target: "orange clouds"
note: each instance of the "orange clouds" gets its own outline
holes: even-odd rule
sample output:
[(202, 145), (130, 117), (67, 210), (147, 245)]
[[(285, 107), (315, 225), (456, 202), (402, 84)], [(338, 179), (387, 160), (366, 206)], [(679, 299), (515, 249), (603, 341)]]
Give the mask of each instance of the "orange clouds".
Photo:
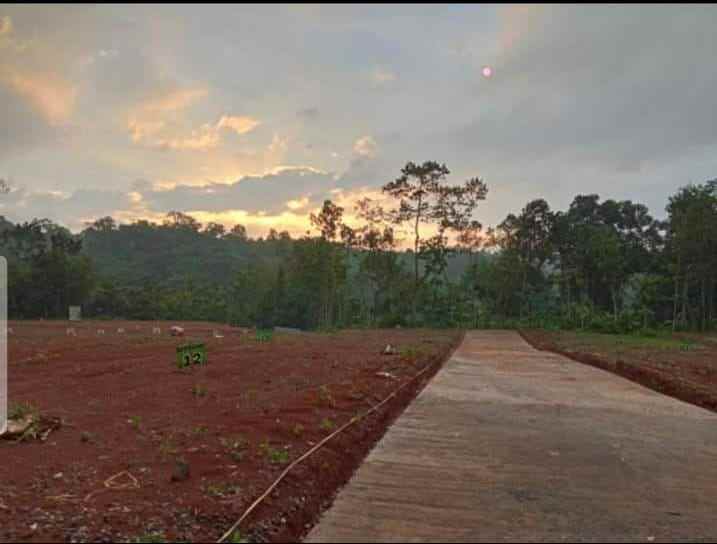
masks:
[(187, 137), (172, 138), (166, 139), (160, 138), (151, 142), (151, 146), (162, 149), (179, 150), (186, 150), (205, 151), (217, 147), (220, 142), (220, 137), (217, 128), (211, 125), (205, 124), (198, 130), (192, 131), (191, 135)]
[(286, 205), (289, 209), (293, 211), (297, 211), (308, 206), (309, 202), (309, 197), (304, 197), (300, 199), (294, 199), (287, 201)]
[(361, 157), (373, 158), (377, 155), (378, 147), (375, 141), (369, 136), (365, 136), (358, 139), (354, 142), (353, 150), (355, 154)]
[(4, 16), (0, 18), (0, 36), (8, 35), (12, 32), (13, 28), (12, 19), (8, 16)]
[(157, 97), (152, 97), (139, 105), (128, 115), (127, 126), (132, 142), (151, 148), (174, 150), (206, 151), (218, 147), (222, 140), (221, 131), (228, 130), (241, 135), (253, 131), (261, 122), (249, 116), (239, 116), (223, 115), (215, 124), (207, 123), (185, 135), (180, 134), (184, 130), (182, 112), (209, 94), (206, 88), (194, 88), (192, 89), (178, 89)]
[(158, 97), (154, 97), (141, 104), (138, 109), (148, 113), (157, 112), (165, 112), (181, 110), (185, 109), (194, 103), (206, 97), (208, 93), (207, 88), (195, 88), (193, 89), (177, 89)]
[(77, 96), (77, 87), (58, 74), (54, 69), (38, 67), (27, 62), (27, 58), (23, 56), (29, 44), (18, 40), (14, 32), (13, 20), (8, 16), (2, 16), (0, 20), (0, 82), (25, 101), (51, 126), (57, 126), (66, 123), (70, 118), (74, 110)]
[(76, 87), (54, 74), (32, 74), (12, 73), (5, 77), (11, 89), (28, 101), (37, 112), (44, 117), (49, 124), (55, 126), (63, 124), (68, 121), (74, 109), (77, 93)]
[(145, 120), (134, 118), (130, 118), (127, 123), (127, 127), (130, 133), (133, 142), (139, 143), (160, 131), (165, 125), (164, 121), (158, 120)]
[(217, 129), (221, 129), (225, 128), (233, 130), (238, 134), (244, 134), (250, 132), (260, 124), (258, 120), (252, 118), (247, 116), (222, 116), (216, 126)]

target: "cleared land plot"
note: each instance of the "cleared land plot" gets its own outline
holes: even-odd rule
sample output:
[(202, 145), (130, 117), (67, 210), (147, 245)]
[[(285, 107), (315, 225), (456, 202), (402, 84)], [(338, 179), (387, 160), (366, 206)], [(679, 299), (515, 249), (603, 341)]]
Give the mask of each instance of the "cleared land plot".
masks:
[[(267, 344), (235, 328), (204, 323), (110, 322), (13, 322), (9, 346), (9, 391), (11, 403), (31, 403), (42, 415), (61, 419), (63, 424), (44, 440), (0, 441), (0, 541), (119, 541), (160, 536), (168, 540), (212, 541), (217, 539), (293, 460), (350, 418), (370, 408), (429, 364), (438, 367), (462, 337), (455, 331), (405, 330), (349, 331), (333, 334), (277, 334)], [(258, 508), (242, 528), (244, 534), (259, 540), (295, 540), (305, 533), (335, 492), (349, 477), (385, 429), (433, 373), (428, 372), (377, 413), (359, 423), (292, 472), (265, 503)], [(175, 346), (192, 339), (206, 342), (209, 365), (184, 372), (175, 366)], [(176, 324), (186, 328), (185, 338), (169, 337), (169, 326)], [(190, 474), (184, 480), (178, 459), (186, 461)], [(397, 354), (381, 355), (388, 343), (396, 348)], [(152, 335), (152, 326), (162, 327), (162, 336)], [(66, 336), (66, 327), (75, 327), (76, 336)], [(125, 471), (124, 475), (105, 485), (108, 479)], [(224, 338), (214, 338), (215, 329)]]
[(571, 358), (615, 373), (658, 391), (717, 412), (717, 334), (679, 334), (650, 337), (627, 335), (614, 335), (568, 331), (522, 330), (522, 336), (535, 347), (565, 355)]

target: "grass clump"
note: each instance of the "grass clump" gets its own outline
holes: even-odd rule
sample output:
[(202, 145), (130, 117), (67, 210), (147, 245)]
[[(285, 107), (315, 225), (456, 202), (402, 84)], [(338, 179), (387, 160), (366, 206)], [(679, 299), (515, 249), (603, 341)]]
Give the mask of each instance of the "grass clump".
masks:
[(304, 426), (300, 424), (296, 424), (292, 429), (292, 434), (297, 437), (301, 437), (304, 431)]
[(135, 430), (139, 430), (141, 426), (141, 420), (142, 422), (141, 416), (135, 415), (137, 416), (132, 416), (127, 420), (130, 424)]
[(8, 413), (8, 419), (18, 421), (25, 420), (29, 415), (33, 420), (37, 420), (39, 416), (39, 410), (35, 406), (30, 403), (14, 403), (9, 406)]
[(201, 424), (196, 426), (195, 426), (191, 432), (195, 435), (200, 435), (205, 434), (209, 431), (209, 427), (207, 425)]
[(167, 541), (164, 535), (160, 532), (148, 532), (136, 537), (129, 542), (136, 543), (166, 543)]
[(239, 462), (243, 460), (245, 453), (248, 448), (249, 444), (248, 440), (241, 436), (231, 438), (220, 438), (221, 445), (227, 450), (229, 455), (234, 461)]
[(328, 418), (324, 418), (321, 422), (319, 427), (323, 430), (329, 431), (334, 429), (335, 428), (335, 424), (332, 420)]
[(289, 463), (289, 453), (286, 449), (274, 448), (266, 440), (260, 444), (259, 448), (260, 452), (266, 456), (270, 464), (277, 464), (281, 465)]
[(335, 400), (328, 386), (327, 385), (323, 385), (319, 387), (319, 391), (318, 395), (320, 403), (326, 405), (330, 407), (335, 407)]
[(232, 495), (236, 495), (240, 493), (241, 487), (224, 482), (220, 483), (209, 484), (204, 488), (204, 492), (208, 495), (215, 498), (225, 498)]
[(228, 542), (232, 544), (245, 544), (249, 542), (248, 538), (243, 535), (239, 530), (233, 531), (229, 537)]

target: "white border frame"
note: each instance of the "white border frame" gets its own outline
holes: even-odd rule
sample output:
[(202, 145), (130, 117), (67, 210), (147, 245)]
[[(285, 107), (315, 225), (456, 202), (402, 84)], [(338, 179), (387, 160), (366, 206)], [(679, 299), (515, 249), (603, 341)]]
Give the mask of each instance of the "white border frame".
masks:
[(0, 435), (4, 434), (7, 429), (8, 404), (7, 363), (8, 326), (7, 317), (7, 262), (4, 256), (0, 256)]

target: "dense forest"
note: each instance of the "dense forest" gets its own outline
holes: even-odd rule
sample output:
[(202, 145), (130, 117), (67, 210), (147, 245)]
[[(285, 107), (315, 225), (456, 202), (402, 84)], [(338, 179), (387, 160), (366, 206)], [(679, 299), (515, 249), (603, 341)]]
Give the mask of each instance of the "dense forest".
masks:
[(398, 178), (382, 187), (386, 199), (378, 203), (365, 198), (357, 204), (356, 214), (363, 224), (351, 227), (344, 220), (345, 210), (328, 200), (310, 219), (313, 231), (298, 239), (272, 229), (265, 238), (251, 239), (240, 224), (229, 230), (217, 222), (203, 225), (187, 214), (171, 211), (161, 225), (143, 220), (121, 225), (109, 216), (97, 220), (78, 234), (42, 218), (16, 225), (0, 217), (0, 253), (8, 258), (10, 318), (66, 318), (68, 305), (82, 305), (85, 317), (141, 319), (206, 320), (258, 327), (287, 326), (310, 329), (410, 326), (455, 327), (533, 326), (587, 329), (608, 332), (652, 331), (659, 328), (706, 330), (717, 326), (717, 180), (684, 186), (668, 199), (665, 221), (655, 219), (644, 205), (630, 201), (601, 200), (597, 194), (577, 195), (566, 211), (553, 211), (544, 199), (529, 201), (518, 215), (510, 214), (494, 228), (484, 228), (475, 218), (489, 190), (479, 177), (457, 185), (447, 183), (447, 166), (430, 161), (422, 164), (407, 163)]

